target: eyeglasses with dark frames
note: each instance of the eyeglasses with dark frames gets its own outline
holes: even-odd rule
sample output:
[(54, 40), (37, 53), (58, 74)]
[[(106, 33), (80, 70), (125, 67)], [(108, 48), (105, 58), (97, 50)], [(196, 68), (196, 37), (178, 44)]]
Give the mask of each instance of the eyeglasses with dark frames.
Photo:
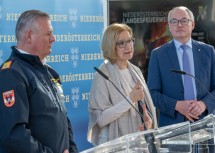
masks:
[(124, 41), (122, 41), (116, 42), (116, 46), (118, 46), (120, 48), (125, 48), (127, 44), (132, 45), (136, 44), (135, 43), (135, 38), (131, 38), (131, 39)]
[(191, 20), (192, 22), (192, 20), (185, 18), (180, 19), (182, 20), (175, 19), (171, 19), (170, 22), (172, 25), (176, 26), (180, 23), (179, 22), (183, 25), (187, 25)]

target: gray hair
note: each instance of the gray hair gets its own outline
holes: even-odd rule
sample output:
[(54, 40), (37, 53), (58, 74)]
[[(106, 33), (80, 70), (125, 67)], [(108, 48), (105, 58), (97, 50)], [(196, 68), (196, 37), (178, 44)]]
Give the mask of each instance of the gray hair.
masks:
[(169, 11), (168, 16), (168, 22), (170, 22), (171, 18), (170, 17), (172, 12), (177, 9), (181, 9), (186, 11), (193, 22), (194, 22), (194, 16), (192, 11), (186, 7), (184, 6), (178, 6), (180, 7), (175, 7), (171, 10)]
[(39, 19), (39, 18), (50, 19), (49, 15), (47, 13), (37, 10), (29, 10), (24, 12), (20, 15), (20, 16), (17, 22), (15, 31), (16, 35), (17, 42), (19, 42), (19, 41), (23, 36), (28, 29), (33, 25), (35, 21)]

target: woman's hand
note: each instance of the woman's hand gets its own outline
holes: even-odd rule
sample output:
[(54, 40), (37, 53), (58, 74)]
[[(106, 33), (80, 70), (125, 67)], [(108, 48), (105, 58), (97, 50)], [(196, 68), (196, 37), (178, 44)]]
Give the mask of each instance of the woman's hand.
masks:
[(67, 149), (62, 153), (69, 153), (68, 149)]
[(138, 80), (135, 86), (130, 93), (129, 96), (133, 103), (139, 102), (138, 101), (143, 99), (144, 97), (143, 87), (142, 86), (140, 81)]
[(145, 103), (142, 107), (143, 109), (144, 123), (147, 129), (152, 129), (153, 127), (153, 123), (152, 119), (149, 115), (147, 111), (146, 105)]
[[(146, 104), (145, 104), (142, 106), (143, 112), (144, 123), (142, 123), (146, 125), (145, 126), (147, 129), (145, 130), (149, 129), (152, 129), (153, 127), (153, 122), (147, 111), (146, 106)], [(144, 125), (140, 125), (142, 126), (139, 126), (139, 130), (142, 131), (146, 129), (144, 129)]]

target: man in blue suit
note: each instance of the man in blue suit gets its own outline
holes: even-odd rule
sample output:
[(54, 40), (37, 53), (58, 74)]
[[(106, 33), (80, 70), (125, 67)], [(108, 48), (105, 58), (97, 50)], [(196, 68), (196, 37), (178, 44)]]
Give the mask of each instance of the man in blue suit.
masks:
[[(153, 50), (151, 55), (149, 64), (148, 81), (148, 85), (155, 107), (160, 111), (159, 120), (159, 127), (164, 126), (182, 122), (188, 120), (192, 122), (196, 120), (200, 119), (213, 112), (215, 108), (215, 87), (215, 54), (214, 47), (198, 41), (193, 40), (191, 37), (192, 31), (195, 25), (193, 13), (187, 8), (182, 6), (174, 8), (170, 11), (168, 15), (168, 19), (169, 29), (173, 37), (173, 40)], [(183, 63), (182, 59), (183, 49), (180, 45), (186, 45), (190, 68), (190, 74), (196, 77), (207, 89), (211, 94), (210, 96), (205, 89), (197, 82), (190, 76), (192, 84), (194, 98), (186, 99), (184, 95), (184, 88), (185, 76), (171, 72), (170, 70), (174, 69), (183, 71)]]

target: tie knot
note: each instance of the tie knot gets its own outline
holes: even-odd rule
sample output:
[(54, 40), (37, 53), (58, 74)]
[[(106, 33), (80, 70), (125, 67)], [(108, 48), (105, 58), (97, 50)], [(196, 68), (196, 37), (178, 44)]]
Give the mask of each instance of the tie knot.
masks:
[(181, 47), (184, 52), (186, 50), (188, 46), (186, 45), (182, 45), (179, 47)]

